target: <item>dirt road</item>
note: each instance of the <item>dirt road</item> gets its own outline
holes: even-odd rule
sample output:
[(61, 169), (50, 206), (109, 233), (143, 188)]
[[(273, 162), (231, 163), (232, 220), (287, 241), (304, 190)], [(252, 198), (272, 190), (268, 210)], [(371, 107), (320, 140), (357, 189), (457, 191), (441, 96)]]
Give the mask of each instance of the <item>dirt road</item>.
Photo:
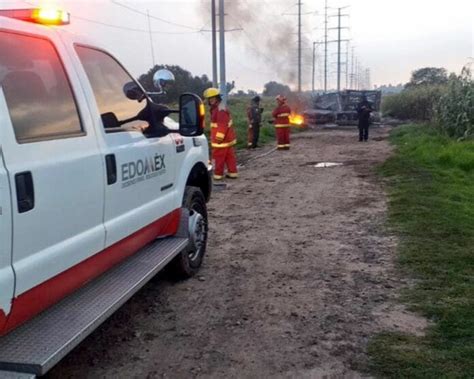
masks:
[[(395, 294), (403, 283), (394, 271), (395, 239), (385, 231), (386, 197), (373, 169), (388, 157), (390, 150), (387, 140), (388, 128), (374, 128), (371, 142), (357, 143), (355, 130), (322, 130), (306, 132), (294, 137), (291, 151), (275, 152), (249, 162), (241, 171), (241, 179), (229, 183), (227, 190), (215, 193), (209, 207), (211, 221), (208, 254), (199, 276), (186, 282), (174, 283), (162, 275), (147, 286), (49, 374), (51, 378), (78, 377), (136, 378), (157, 377), (183, 378), (196, 377), (308, 377), (359, 377), (366, 361), (365, 349), (368, 339), (383, 328), (416, 331), (423, 327), (420, 321), (394, 304)], [(242, 154), (243, 162), (271, 149), (267, 147)], [(343, 167), (315, 168), (315, 164), (322, 161), (341, 162)]]

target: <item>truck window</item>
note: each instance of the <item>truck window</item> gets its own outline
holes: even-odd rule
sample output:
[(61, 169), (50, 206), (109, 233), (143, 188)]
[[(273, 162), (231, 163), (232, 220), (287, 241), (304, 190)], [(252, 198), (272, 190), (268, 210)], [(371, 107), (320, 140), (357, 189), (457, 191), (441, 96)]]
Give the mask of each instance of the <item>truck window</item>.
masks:
[(52, 43), (45, 39), (0, 31), (0, 51), (5, 53), (0, 53), (0, 85), (3, 90), (17, 141), (23, 143), (49, 139), (65, 138), (84, 134), (72, 90), (60, 58)]
[[(105, 52), (91, 48), (82, 46), (74, 47), (85, 70), (93, 90), (99, 111), (101, 115), (112, 113), (116, 116), (119, 121), (127, 120), (135, 116), (145, 107), (145, 103), (140, 103), (135, 100), (131, 100), (124, 95), (124, 86), (134, 80), (129, 75), (125, 70), (115, 59)], [(122, 127), (140, 130), (142, 130), (149, 125), (143, 121), (133, 121), (122, 125)]]

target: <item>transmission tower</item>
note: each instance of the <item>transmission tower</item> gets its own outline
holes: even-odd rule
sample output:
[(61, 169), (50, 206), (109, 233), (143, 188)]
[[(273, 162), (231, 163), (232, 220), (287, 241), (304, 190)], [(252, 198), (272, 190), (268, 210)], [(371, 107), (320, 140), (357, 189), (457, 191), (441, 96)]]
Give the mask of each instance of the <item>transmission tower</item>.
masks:
[(330, 17), (338, 17), (338, 26), (335, 28), (328, 28), (331, 30), (337, 30), (338, 34), (337, 40), (329, 42), (337, 42), (337, 91), (341, 91), (341, 67), (342, 63), (341, 58), (341, 42), (348, 42), (348, 39), (342, 39), (342, 29), (349, 29), (349, 27), (343, 27), (341, 23), (342, 17), (348, 17), (348, 14), (343, 14), (340, 12), (348, 6), (344, 7), (339, 7), (337, 15), (331, 15)]

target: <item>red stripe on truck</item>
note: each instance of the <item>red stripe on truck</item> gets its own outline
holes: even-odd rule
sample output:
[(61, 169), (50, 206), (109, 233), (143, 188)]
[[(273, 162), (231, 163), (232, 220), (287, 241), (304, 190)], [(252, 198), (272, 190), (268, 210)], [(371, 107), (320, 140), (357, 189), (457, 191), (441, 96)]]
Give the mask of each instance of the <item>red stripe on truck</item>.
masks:
[(0, 330), (2, 330), (4, 326), (5, 325), (7, 320), (7, 316), (5, 315), (4, 311), (0, 309)]
[(0, 336), (8, 332), (27, 321), (81, 287), (122, 261), (135, 253), (159, 236), (175, 235), (179, 227), (181, 209), (176, 210), (102, 251), (84, 261), (22, 294), (13, 300), (11, 313), (7, 317), (6, 325), (2, 325), (2, 313), (0, 313)]

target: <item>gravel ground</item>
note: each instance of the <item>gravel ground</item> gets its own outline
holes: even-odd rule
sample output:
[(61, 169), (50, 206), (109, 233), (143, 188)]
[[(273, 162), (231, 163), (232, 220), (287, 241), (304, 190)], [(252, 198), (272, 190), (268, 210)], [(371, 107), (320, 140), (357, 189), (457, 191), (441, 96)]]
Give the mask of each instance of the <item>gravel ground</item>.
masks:
[[(382, 185), (373, 169), (390, 155), (391, 149), (387, 141), (389, 127), (372, 129), (372, 139), (366, 143), (358, 143), (355, 129), (327, 129), (308, 131), (294, 136), (291, 151), (271, 151), (271, 146), (240, 153), (240, 161), (244, 162), (240, 179), (228, 182), (227, 189), (214, 193), (209, 205), (210, 221), (210, 237), (207, 256), (199, 276), (184, 282), (173, 282), (165, 273), (159, 275), (47, 375), (52, 378), (78, 377), (137, 378), (187, 378), (191, 377), (238, 378), (286, 377), (311, 378), (362, 378), (367, 359), (365, 351), (369, 338), (381, 330), (397, 330), (423, 334), (424, 321), (409, 313), (396, 303), (396, 293), (407, 283), (400, 279), (394, 264), (397, 240), (385, 228), (387, 204)], [(314, 168), (315, 164), (325, 161), (343, 163), (340, 167)]]

